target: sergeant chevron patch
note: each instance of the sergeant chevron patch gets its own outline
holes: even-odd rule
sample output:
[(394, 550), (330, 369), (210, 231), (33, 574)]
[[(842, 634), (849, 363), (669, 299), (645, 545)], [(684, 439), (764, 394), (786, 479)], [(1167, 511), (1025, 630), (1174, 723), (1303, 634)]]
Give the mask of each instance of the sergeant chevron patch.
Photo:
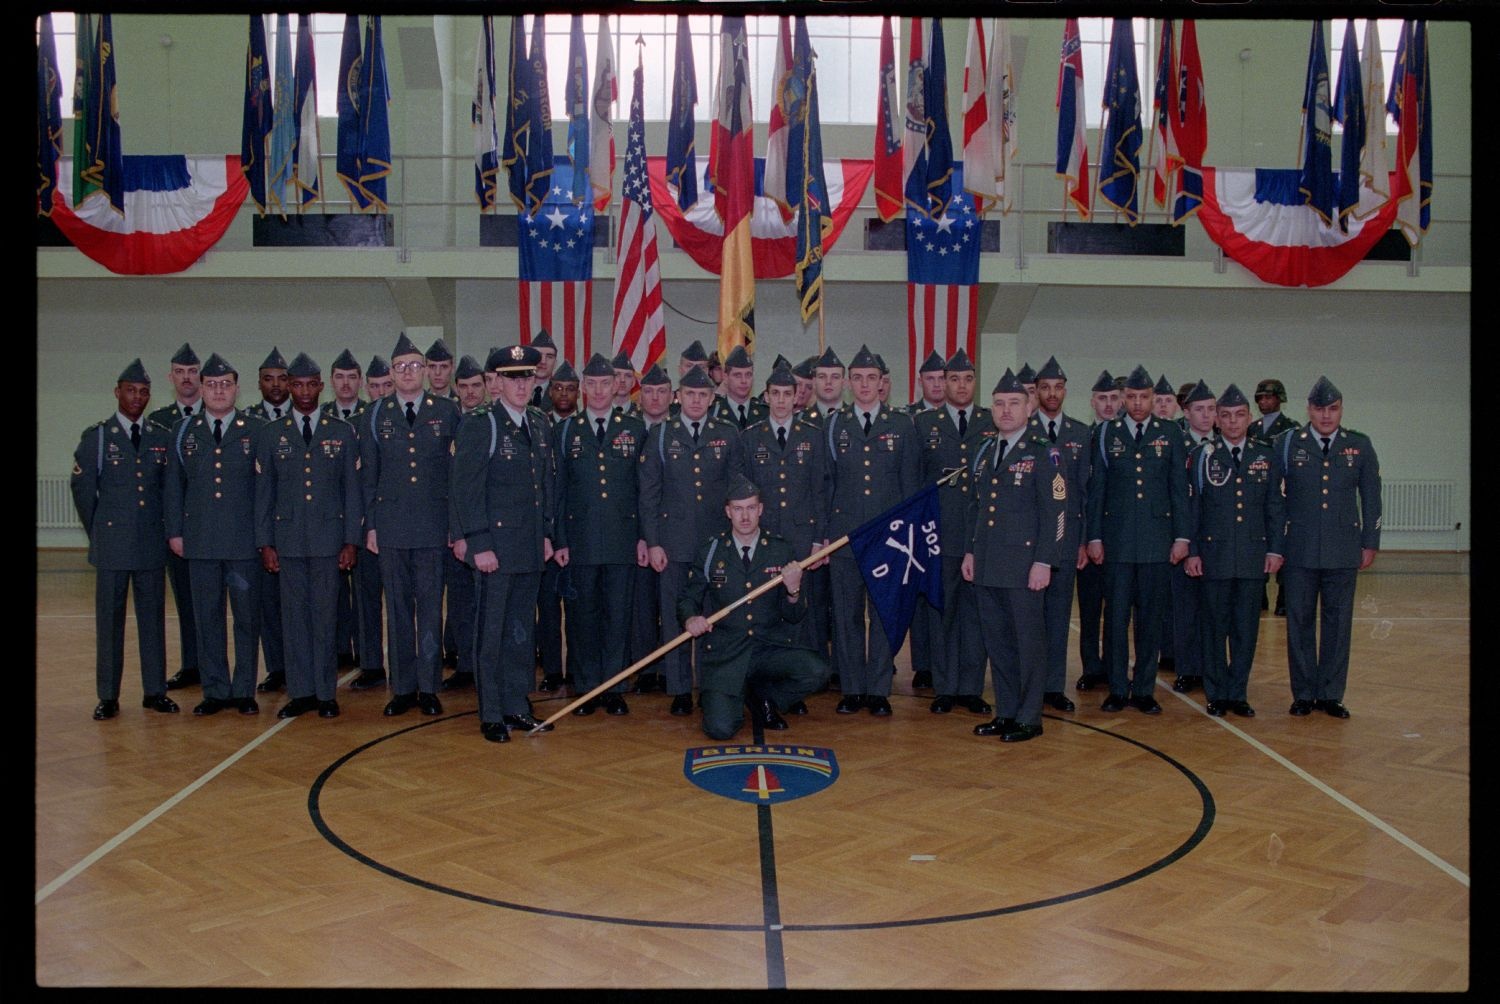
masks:
[(814, 794), (830, 786), (838, 779), (839, 770), (834, 751), (828, 748), (787, 744), (730, 745), (690, 748), (685, 751), (684, 776), (696, 786), (715, 795), (755, 804), (774, 804)]
[(1066, 482), (1060, 472), (1054, 476), (1051, 487), (1052, 493), (1053, 500), (1065, 500), (1067, 496), (1066, 487)]

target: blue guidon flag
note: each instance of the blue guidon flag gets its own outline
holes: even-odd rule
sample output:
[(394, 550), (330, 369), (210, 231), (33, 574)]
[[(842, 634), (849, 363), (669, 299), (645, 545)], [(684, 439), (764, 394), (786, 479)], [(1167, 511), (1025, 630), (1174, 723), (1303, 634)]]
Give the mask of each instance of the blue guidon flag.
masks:
[(795, 744), (753, 744), (699, 747), (685, 750), (684, 774), (694, 785), (713, 794), (753, 804), (773, 804), (807, 796), (829, 787), (838, 778), (839, 770), (834, 751), (828, 748)]

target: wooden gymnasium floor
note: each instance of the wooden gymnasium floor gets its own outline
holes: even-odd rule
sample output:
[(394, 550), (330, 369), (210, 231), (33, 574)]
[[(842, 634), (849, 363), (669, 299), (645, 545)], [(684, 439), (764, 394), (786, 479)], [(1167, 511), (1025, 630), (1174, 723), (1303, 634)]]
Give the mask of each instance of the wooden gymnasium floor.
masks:
[[(820, 694), (780, 741), (833, 748), (842, 773), (829, 789), (767, 809), (708, 794), (684, 779), (683, 750), (709, 744), (695, 720), (669, 717), (664, 694), (632, 699), (629, 718), (565, 718), (555, 733), (496, 746), (479, 740), (473, 692), (445, 698), (444, 717), (383, 719), (384, 693), (341, 693), (342, 718), (276, 720), (280, 700), (263, 700), (261, 716), (191, 717), (198, 689), (177, 693), (181, 716), (143, 712), (131, 627), (120, 718), (93, 723), (92, 573), (79, 553), (38, 553), (35, 978), (40, 985), (760, 988), (1144, 988), (1459, 991), (1469, 986), (1469, 582), (1465, 557), (1385, 553), (1359, 583), (1347, 720), (1289, 717), (1283, 620), (1265, 617), (1250, 696), (1257, 718), (1218, 720), (1160, 684), (1161, 717), (1100, 713), (1095, 694), (1073, 715), (1048, 714), (1042, 739), (1013, 747), (971, 736), (974, 714), (930, 715), (901, 658), (892, 719), (835, 716), (836, 693)], [(562, 705), (536, 694), (539, 717)], [(169, 619), (169, 672), (178, 666)]]

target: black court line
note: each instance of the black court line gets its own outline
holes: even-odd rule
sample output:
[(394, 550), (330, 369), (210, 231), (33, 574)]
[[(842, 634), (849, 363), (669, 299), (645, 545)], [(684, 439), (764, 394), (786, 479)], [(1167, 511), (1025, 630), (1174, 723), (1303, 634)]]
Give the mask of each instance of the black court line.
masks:
[[(782, 932), (854, 931), (926, 926), (997, 917), (1048, 907), (1097, 895), (1145, 878), (1185, 857), (1206, 838), (1215, 821), (1216, 805), (1208, 787), (1190, 769), (1172, 757), (1140, 741), (1103, 728), (1049, 714), (1043, 717), (1131, 744), (1170, 765), (1190, 781), (1200, 797), (1202, 809), (1199, 821), (1192, 833), (1168, 854), (1126, 875), (1087, 888), (1042, 899), (972, 912), (901, 920), (857, 922), (840, 924), (781, 924), (768, 918), (760, 924), (691, 922), (615, 916), (541, 907), (498, 899), (447, 886), (410, 875), (364, 854), (335, 833), (323, 818), (319, 804), (322, 791), (335, 772), (351, 759), (379, 744), (414, 731), (477, 714), (473, 710), (430, 720), (373, 739), (338, 758), (319, 775), (308, 792), (308, 812), (316, 829), (331, 844), (355, 860), (389, 876), (427, 890), (486, 905), (545, 916), (627, 926), (685, 930), (760, 932), (767, 936), (768, 978), (775, 979), (778, 970), (782, 986), (785, 982), (784, 959), (781, 953)], [(762, 842), (763, 908), (780, 912), (775, 892), (774, 855), (771, 839), (769, 807), (756, 807), (766, 811)]]
[[(760, 860), (767, 974), (767, 988), (772, 989), (786, 989), (786, 978), (775, 859), (772, 820), (772, 806), (768, 804), (756, 804)], [(753, 727), (752, 738), (755, 745), (765, 745), (763, 726), (757, 721)]]

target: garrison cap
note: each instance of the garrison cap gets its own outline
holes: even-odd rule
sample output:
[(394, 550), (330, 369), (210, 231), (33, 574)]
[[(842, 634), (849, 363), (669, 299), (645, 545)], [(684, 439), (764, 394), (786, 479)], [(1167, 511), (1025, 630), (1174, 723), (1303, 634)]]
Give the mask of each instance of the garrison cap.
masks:
[(539, 330), (530, 340), (529, 345), (535, 349), (539, 350), (544, 348), (556, 350), (556, 346), (549, 333), (545, 328)]
[(860, 349), (856, 354), (849, 365), (849, 369), (860, 368), (870, 368), (882, 370), (877, 357), (868, 349), (867, 345), (862, 345)]
[(1091, 393), (1102, 393), (1112, 391), (1116, 389), (1115, 379), (1107, 370), (1103, 370), (1091, 389)]
[(818, 361), (816, 357), (809, 357), (795, 365), (792, 369), (794, 376), (806, 379), (810, 379), (814, 376), (814, 372)]
[(889, 375), (889, 369), (883, 358), (883, 356), (877, 353), (874, 356), (877, 367), (882, 375)]
[(1010, 393), (1027, 394), (1026, 388), (1019, 378), (1008, 367), (992, 391), (992, 394)]
[[(1153, 390), (1153, 384), (1148, 373), (1143, 366), (1137, 365), (1126, 379), (1124, 385), (1125, 389), (1146, 390)], [(1162, 393), (1172, 393), (1171, 385), (1166, 385), (1164, 380), (1155, 389)], [(1160, 390), (1161, 385), (1165, 385), (1165, 390)]]
[[(553, 372), (551, 379), (553, 383), (575, 384), (579, 382), (578, 374), (569, 361), (565, 360)], [(612, 367), (608, 375), (613, 377)]]
[(360, 367), (357, 361), (348, 348), (344, 348), (331, 365), (331, 370), (348, 370), (359, 371)]
[(664, 384), (670, 386), (671, 382), (669, 377), (659, 364), (653, 364), (650, 368), (641, 378), (641, 383), (643, 386), (650, 385), (660, 385)]
[(455, 379), (468, 379), (481, 375), (483, 371), (476, 359), (470, 355), (463, 355), (458, 363), (455, 372)]
[(681, 353), (680, 358), (694, 363), (707, 362), (708, 358), (707, 353), (700, 340), (695, 340)]
[(1016, 375), (1017, 379), (1023, 384), (1034, 384), (1037, 379), (1036, 373), (1028, 363), (1023, 365), (1021, 369)]
[(1289, 399), (1282, 381), (1275, 379), (1264, 379), (1257, 384), (1254, 395), (1258, 397), (1265, 394), (1275, 394), (1280, 402), (1284, 403)]
[(297, 355), (288, 369), (288, 376), (292, 378), (308, 378), (321, 376), (321, 370), (319, 364), (304, 352)]
[(828, 346), (822, 355), (818, 358), (814, 364), (814, 368), (835, 368), (844, 369), (843, 364), (838, 356), (833, 350), (832, 346)]
[(616, 370), (628, 370), (634, 373), (634, 366), (629, 356), (622, 349), (610, 362), (612, 368)]
[[(591, 377), (612, 377), (616, 374), (614, 365), (600, 353), (594, 353), (585, 364), (583, 375)], [(553, 379), (559, 379), (555, 374)]]
[(963, 348), (959, 348), (946, 362), (943, 368), (948, 372), (974, 372), (974, 365)]
[(716, 385), (703, 367), (693, 366), (679, 381), (679, 388), (715, 389)]
[(529, 345), (514, 345), (492, 350), (486, 360), (485, 371), (511, 376), (527, 376), (534, 375), (535, 368), (541, 363), (541, 355), (534, 346), (536, 339)]
[(270, 353), (260, 365), (258, 370), (278, 369), (287, 370), (289, 365), (280, 352), (278, 348), (274, 346)]
[(1066, 381), (1067, 377), (1054, 356), (1050, 356), (1040, 371), (1036, 374), (1036, 380), (1047, 379), (1057, 379)]
[(945, 361), (938, 351), (933, 350), (923, 362), (919, 368), (919, 373), (942, 372), (946, 369)]
[(1198, 386), (1194, 383), (1184, 383), (1178, 387), (1174, 394), (1180, 405), (1185, 407), (1188, 402), (1187, 399), (1189, 394)]
[(1196, 402), (1206, 400), (1211, 401), (1215, 400), (1214, 394), (1201, 379), (1189, 390), (1185, 398), (1185, 404), (1192, 404)]
[(772, 370), (784, 366), (790, 368), (791, 364), (784, 355), (778, 353), (775, 359), (772, 363)]
[(1114, 383), (1116, 390), (1124, 390), (1127, 381), (1127, 377), (1125, 375), (1121, 375), (1114, 378)]
[(1320, 376), (1308, 395), (1308, 403), (1317, 407), (1327, 407), (1342, 400), (1343, 395), (1338, 389), (1327, 377)]
[(711, 353), (710, 353), (707, 360), (708, 368), (722, 368), (722, 364), (717, 349)]
[(137, 356), (121, 373), (117, 379), (117, 383), (138, 383), (150, 386), (151, 381), (143, 366), (141, 359)]
[(736, 345), (728, 355), (723, 364), (726, 369), (732, 368), (741, 369), (754, 367), (753, 361), (743, 345)]
[[(1153, 389), (1154, 394), (1175, 396), (1177, 392), (1163, 373), (1156, 383)], [(1127, 382), (1128, 387), (1133, 386), (1131, 383)]]
[(453, 355), (442, 337), (438, 337), (427, 350), (424, 357), (429, 361), (433, 361), (440, 362), (453, 360)]
[(238, 380), (238, 373), (230, 363), (214, 352), (200, 370), (200, 377), (220, 377), (232, 374)]
[(168, 362), (172, 365), (193, 366), (200, 364), (200, 360), (188, 342), (184, 343), (171, 358)]
[(1239, 406), (1248, 406), (1249, 403), (1236, 384), (1230, 384), (1222, 395), (1217, 399), (1217, 406), (1221, 408), (1227, 408)]
[(403, 331), (399, 336), (396, 344), (392, 351), (391, 356), (393, 360), (402, 356), (415, 354), (421, 356), (422, 352), (410, 339)]
[(796, 379), (790, 367), (783, 365), (774, 368), (766, 381), (766, 387), (777, 386), (796, 387)]
[(365, 372), (367, 378), (373, 378), (389, 376), (391, 372), (389, 361), (379, 355), (375, 355)]
[(726, 491), (725, 499), (726, 503), (760, 497), (760, 489), (752, 482), (742, 475), (737, 475), (731, 481)]

